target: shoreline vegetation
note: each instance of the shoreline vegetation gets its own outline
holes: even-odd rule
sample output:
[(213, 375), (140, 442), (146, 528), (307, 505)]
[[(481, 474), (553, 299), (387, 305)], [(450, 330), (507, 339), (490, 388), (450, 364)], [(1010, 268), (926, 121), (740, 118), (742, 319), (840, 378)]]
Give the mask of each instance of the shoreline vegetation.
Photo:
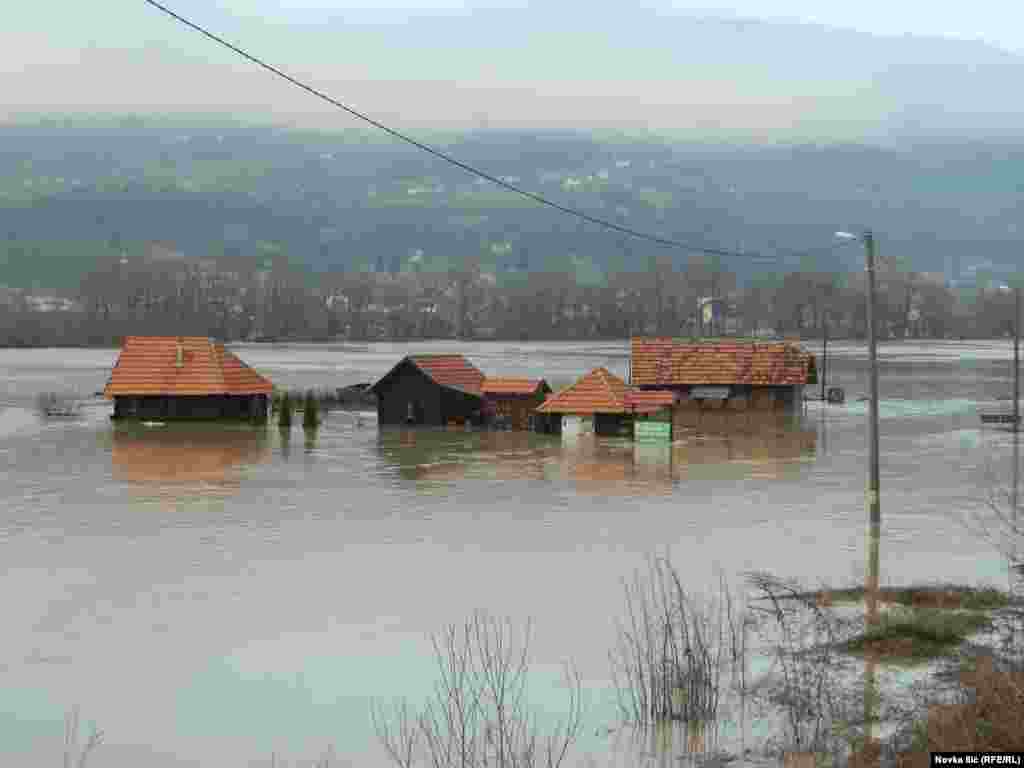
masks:
[[(623, 584), (623, 607), (609, 658), (618, 705), (615, 724), (588, 722), (583, 704), (587, 693), (571, 660), (564, 663), (564, 706), (561, 717), (540, 721), (527, 705), (533, 625), (477, 610), (463, 623), (446, 626), (431, 637), (438, 682), (425, 701), (370, 702), (368, 716), (393, 766), (559, 768), (575, 764), (573, 748), (582, 733), (626, 735), (641, 752), (674, 761), (697, 758), (700, 765), (803, 765), (863, 767), (925, 768), (930, 750), (1024, 750), (1024, 600), (997, 588), (938, 583), (882, 588), (882, 623), (866, 627), (862, 587), (808, 589), (760, 571), (745, 574), (745, 590), (733, 590), (720, 574), (716, 593), (709, 595), (687, 590), (668, 557), (652, 557)], [(886, 689), (881, 673), (909, 665), (918, 667), (919, 679), (911, 686)], [(757, 746), (746, 738), (752, 722), (769, 712), (773, 732)], [(740, 747), (720, 744), (719, 731), (726, 720), (740, 727)], [(325, 768), (341, 765), (332, 745), (313, 766)], [(771, 661), (767, 672), (753, 674), (752, 661)], [(284, 761), (274, 754), (267, 766), (310, 765)], [(100, 743), (90, 740), (79, 767)]]
[[(318, 346), (379, 343), (406, 343), (410, 344), (443, 342), (480, 344), (541, 343), (594, 341), (606, 342), (615, 341), (627, 342), (629, 337), (599, 334), (594, 336), (569, 338), (540, 336), (527, 338), (498, 336), (476, 337), (459, 337), (448, 335), (423, 337), (385, 336), (370, 338), (361, 338), (341, 336), (324, 338), (290, 337), (251, 340), (234, 338), (225, 342), (234, 345), (257, 345), (306, 344)], [(118, 339), (107, 343), (0, 343), (0, 350), (72, 349), (95, 350), (120, 350), (122, 346)], [(894, 337), (880, 339), (881, 343), (896, 344), (926, 342), (984, 342), (1012, 340), (1011, 336), (997, 334), (974, 336), (946, 336)], [(714, 337), (694, 337), (695, 339), (708, 338), (771, 340), (784, 336), (768, 335), (758, 337), (720, 334)], [(797, 334), (785, 334), (786, 338), (796, 338), (802, 343), (821, 342), (822, 335), (814, 333)], [(829, 336), (829, 344), (866, 342), (866, 337), (857, 335), (840, 338)], [(210, 338), (220, 338), (215, 333)]]

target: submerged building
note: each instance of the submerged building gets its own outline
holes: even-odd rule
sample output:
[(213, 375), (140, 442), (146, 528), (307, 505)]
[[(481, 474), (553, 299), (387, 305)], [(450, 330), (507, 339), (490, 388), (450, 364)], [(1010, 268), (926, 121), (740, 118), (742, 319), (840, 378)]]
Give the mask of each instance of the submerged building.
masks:
[(486, 414), (491, 422), (516, 430), (553, 431), (551, 420), (536, 413), (552, 390), (544, 379), (518, 378), (486, 378), (482, 385)]
[(817, 383), (816, 358), (793, 341), (775, 341), (732, 339), (704, 340), (686, 340), (667, 338), (634, 338), (631, 343), (630, 385), (640, 390), (672, 391), (678, 397), (675, 409), (677, 426), (697, 426), (702, 412), (771, 412), (794, 413), (802, 406), (804, 386)]
[(113, 419), (133, 418), (151, 420), (233, 419), (263, 422), (268, 418), (272, 384), (220, 344), (206, 337), (170, 336), (129, 336), (124, 339), (122, 349), (103, 393), (104, 397), (114, 401)]
[[(561, 416), (561, 434), (567, 437), (587, 434), (604, 435), (635, 435), (652, 436), (656, 434), (663, 439), (671, 439), (671, 409), (676, 397), (673, 393), (665, 391), (640, 392), (629, 387), (626, 382), (603, 367), (595, 369), (549, 398), (537, 409), (539, 414)], [(668, 424), (668, 429), (659, 429), (656, 424)]]
[(461, 355), (451, 354), (406, 356), (369, 389), (377, 398), (378, 424), (386, 425), (444, 426), (484, 422), (484, 402), (482, 386), (486, 376)]

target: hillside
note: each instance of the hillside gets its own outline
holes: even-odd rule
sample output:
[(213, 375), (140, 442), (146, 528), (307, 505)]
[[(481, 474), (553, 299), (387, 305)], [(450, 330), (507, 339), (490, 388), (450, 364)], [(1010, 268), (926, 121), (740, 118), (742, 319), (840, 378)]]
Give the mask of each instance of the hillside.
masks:
[[(644, 269), (650, 256), (670, 253), (682, 263), (689, 255), (600, 230), (471, 177), (411, 147), (357, 131), (335, 134), (175, 119), (104, 121), (75, 119), (0, 125), (0, 285), (71, 289), (99, 257), (140, 248), (146, 241), (167, 240), (186, 253), (255, 265), (267, 253), (284, 253), (312, 273), (370, 267), (392, 271), (409, 268), (414, 256), (421, 269), (444, 269), (464, 258), (481, 256), (498, 271), (559, 269), (586, 260), (597, 280), (607, 270)], [(1020, 264), (1017, 205), (1024, 187), (1024, 144), (934, 143), (898, 148), (851, 144), (753, 146), (603, 138), (577, 132), (490, 132), (434, 134), (429, 138), (457, 157), (563, 203), (628, 226), (704, 246), (761, 252), (769, 261), (724, 260), (743, 279), (757, 272), (801, 264), (799, 252), (811, 253), (818, 269), (856, 269), (861, 254), (832, 244), (834, 230), (873, 227), (885, 255), (908, 259), (913, 268), (958, 277), (974, 264), (990, 263), (996, 277)]]

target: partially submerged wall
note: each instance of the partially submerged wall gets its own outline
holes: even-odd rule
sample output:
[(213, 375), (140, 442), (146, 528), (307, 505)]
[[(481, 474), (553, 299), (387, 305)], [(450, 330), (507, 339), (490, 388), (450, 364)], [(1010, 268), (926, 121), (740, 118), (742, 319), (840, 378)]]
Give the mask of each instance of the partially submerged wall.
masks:
[(594, 435), (594, 420), (592, 416), (563, 415), (561, 433), (563, 438), (570, 439), (585, 435)]

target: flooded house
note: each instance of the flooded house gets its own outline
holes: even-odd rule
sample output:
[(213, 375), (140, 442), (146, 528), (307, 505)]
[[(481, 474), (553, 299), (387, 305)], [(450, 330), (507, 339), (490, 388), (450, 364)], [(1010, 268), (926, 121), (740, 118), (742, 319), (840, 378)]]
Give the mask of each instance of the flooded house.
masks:
[(515, 430), (533, 430), (545, 432), (554, 431), (553, 418), (535, 413), (552, 391), (545, 379), (499, 377), (485, 379), (482, 386), (482, 393), (484, 398), (486, 413), (496, 426), (502, 426)]
[(740, 425), (753, 425), (760, 420), (774, 423), (780, 417), (797, 413), (802, 406), (804, 387), (817, 382), (815, 357), (793, 340), (774, 341), (731, 339), (705, 340), (684, 340), (668, 338), (634, 338), (631, 343), (630, 384), (640, 391), (672, 391), (677, 398), (672, 413), (675, 427), (720, 427), (727, 430)]
[(176, 420), (201, 420), (226, 419), (265, 422), (268, 416), (272, 383), (252, 369), (221, 344), (207, 337), (175, 336), (127, 336), (124, 340), (121, 351), (103, 393), (104, 397), (114, 401), (113, 419)]
[(369, 389), (377, 398), (378, 421), (380, 425), (444, 426), (482, 423), (484, 419), (484, 399), (482, 387), (486, 376), (461, 355), (453, 354), (411, 355), (404, 358)]
[(638, 392), (629, 387), (625, 381), (603, 368), (597, 368), (546, 400), (538, 410), (539, 415), (560, 415), (562, 436), (571, 437), (586, 434), (632, 436), (637, 424), (653, 418), (669, 422), (668, 439), (671, 434), (671, 407), (675, 400), (673, 393), (661, 391)]

